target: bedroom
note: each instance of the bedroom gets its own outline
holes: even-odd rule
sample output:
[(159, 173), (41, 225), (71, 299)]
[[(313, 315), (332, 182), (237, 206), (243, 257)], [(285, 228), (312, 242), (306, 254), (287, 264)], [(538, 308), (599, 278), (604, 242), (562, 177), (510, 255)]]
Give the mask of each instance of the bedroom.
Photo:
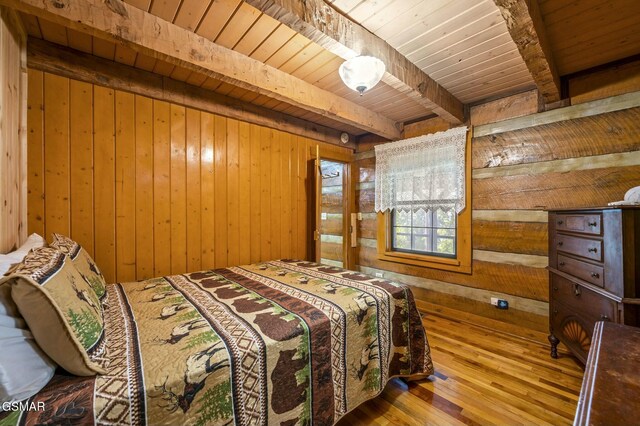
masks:
[[(165, 321), (145, 323), (145, 309), (114, 317), (115, 299), (132, 301), (146, 293), (178, 311), (184, 282), (152, 287), (154, 278), (187, 274), (215, 296), (221, 283), (234, 282), (274, 309), (266, 326), (253, 311), (236, 316), (255, 323), (261, 341), (276, 342), (280, 331), (301, 344), (310, 339), (309, 366), (300, 368), (298, 354), (283, 363), (298, 369), (295, 381), (283, 382), (270, 378), (280, 359), (266, 357), (265, 390), (259, 392), (271, 423), (356, 424), (567, 424), (574, 420), (596, 321), (639, 325), (635, 208), (603, 209), (640, 184), (640, 9), (635, 1), (504, 0), (460, 1), (183, 0), (2, 0), (0, 147), (0, 250), (7, 265), (24, 261), (15, 251), (35, 232), (56, 249), (33, 251), (54, 256), (65, 271), (86, 254), (108, 287), (108, 303), (90, 297), (108, 340), (110, 319), (136, 318), (146, 357), (173, 341), (182, 348), (157, 357), (156, 363), (213, 343), (206, 309), (178, 313)], [(90, 366), (77, 338), (67, 341), (85, 378), (72, 378), (58, 341), (47, 338), (40, 309), (48, 309), (62, 331), (71, 323), (50, 300), (29, 301), (25, 295), (48, 295), (18, 268), (0, 288), (22, 326), (23, 344), (47, 355), (42, 374), (51, 374), (51, 357), (59, 367), (56, 374), (81, 387), (75, 397), (94, 408), (73, 421), (108, 421), (98, 411), (114, 402), (97, 391), (104, 370)], [(320, 373), (311, 360), (315, 350), (329, 350), (329, 340), (312, 339), (311, 319), (275, 303), (281, 297), (246, 289), (265, 280), (283, 290), (313, 288), (350, 320), (344, 332), (347, 361), (330, 373), (347, 381), (326, 391), (337, 396), (330, 417), (323, 417), (319, 387), (299, 388)], [(187, 369), (168, 382), (144, 368), (143, 422), (199, 422), (218, 376), (198, 381)], [(385, 313), (373, 289), (358, 296), (362, 286), (380, 286), (407, 306), (396, 311), (423, 333), (413, 313), (420, 311), (428, 345), (404, 344), (399, 351), (422, 353), (423, 367), (366, 369), (390, 359), (395, 342), (386, 353), (352, 333)], [(408, 200), (382, 188), (408, 170), (439, 170), (444, 163), (446, 184), (420, 198), (411, 189)], [(349, 76), (340, 77), (341, 64), (359, 55), (377, 56), (386, 67), (376, 84), (359, 94)], [(23, 396), (37, 403), (53, 396), (29, 383), (11, 382), (10, 371), (29, 371), (4, 355), (0, 369), (2, 385), (28, 388)], [(444, 161), (428, 161), (421, 151), (393, 158), (394, 147), (429, 146), (444, 138), (455, 140)], [(240, 396), (230, 395), (209, 423), (250, 422), (236, 406)], [(0, 422), (33, 421), (50, 413), (4, 409)], [(75, 285), (65, 285), (69, 298), (85, 298), (90, 288), (76, 288), (95, 272), (78, 269)], [(276, 410), (272, 390), (275, 385), (292, 393)], [(215, 283), (195, 272), (225, 267)], [(625, 400), (638, 400), (629, 383), (608, 388), (608, 393), (631, 389)], [(291, 264), (277, 259), (297, 259), (325, 264), (323, 272), (310, 263)], [(386, 379), (386, 375), (413, 375), (415, 380)], [(612, 404), (611, 411), (622, 416), (626, 406)], [(56, 255), (65, 247), (75, 262)], [(139, 413), (131, 403), (119, 413)], [(549, 355), (558, 340), (558, 359)], [(166, 326), (179, 316), (188, 322)], [(289, 347), (290, 340), (266, 348)], [(225, 350), (211, 355), (222, 361)], [(143, 334), (157, 328), (163, 335)]]

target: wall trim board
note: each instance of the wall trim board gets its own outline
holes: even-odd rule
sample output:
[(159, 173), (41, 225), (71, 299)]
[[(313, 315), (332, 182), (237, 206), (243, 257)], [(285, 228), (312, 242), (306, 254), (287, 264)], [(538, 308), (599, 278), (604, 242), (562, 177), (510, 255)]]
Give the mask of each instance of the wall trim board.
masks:
[(592, 156), (540, 162), (478, 169), (474, 169), (472, 173), (473, 179), (481, 179), (521, 175), (526, 175), (569, 172), (569, 171), (598, 169), (602, 168), (615, 167), (635, 166), (640, 164), (640, 151), (633, 151), (629, 152), (607, 154)]
[(541, 210), (472, 210), (472, 216), (473, 220), (494, 221), (521, 222), (533, 222), (548, 223), (548, 212)]
[(526, 266), (537, 268), (546, 268), (548, 265), (548, 256), (534, 255), (515, 253), (509, 253), (475, 249), (473, 252), (473, 259), (476, 260), (495, 263)]
[(612, 97), (557, 109), (506, 120), (500, 122), (474, 127), (474, 137), (478, 137), (537, 126), (551, 123), (596, 115), (640, 106), (640, 91), (638, 91)]
[(430, 279), (392, 272), (367, 266), (357, 265), (358, 270), (365, 273), (373, 276), (377, 273), (382, 273), (385, 278), (405, 284), (438, 292), (455, 295), (482, 302), (490, 303), (490, 297), (497, 297), (507, 300), (510, 304), (510, 308), (543, 316), (548, 316), (549, 308), (548, 302), (539, 301), (503, 293), (459, 285), (437, 280)]
[(340, 131), (265, 108), (254, 105), (163, 76), (97, 57), (38, 39), (29, 38), (27, 52), (27, 64), (30, 68), (113, 89), (120, 90), (236, 119), (329, 143), (340, 147), (355, 148), (354, 137), (350, 136), (351, 143), (343, 144), (340, 140)]

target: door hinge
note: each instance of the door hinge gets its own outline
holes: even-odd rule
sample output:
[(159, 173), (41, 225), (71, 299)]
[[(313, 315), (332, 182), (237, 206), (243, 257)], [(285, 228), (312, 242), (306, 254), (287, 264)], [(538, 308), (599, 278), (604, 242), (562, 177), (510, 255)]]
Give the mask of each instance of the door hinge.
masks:
[(318, 230), (314, 230), (314, 240), (316, 241), (320, 239), (320, 232)]

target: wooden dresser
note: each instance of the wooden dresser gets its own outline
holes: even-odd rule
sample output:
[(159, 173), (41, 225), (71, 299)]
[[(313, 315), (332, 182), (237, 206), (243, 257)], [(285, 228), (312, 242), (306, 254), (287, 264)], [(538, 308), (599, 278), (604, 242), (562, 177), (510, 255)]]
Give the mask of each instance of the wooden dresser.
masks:
[(584, 364), (590, 347), (594, 326), (597, 321), (608, 321), (640, 327), (640, 208), (626, 207), (622, 208), (608, 208), (564, 210), (552, 210), (549, 214), (550, 330), (551, 356), (557, 358), (557, 345), (561, 340)]
[(573, 426), (601, 425), (625, 425), (638, 424), (637, 416), (640, 411), (640, 370), (638, 366), (640, 362), (640, 328), (631, 327), (607, 322), (598, 322), (595, 327), (593, 338), (593, 342), (585, 369), (582, 387)]

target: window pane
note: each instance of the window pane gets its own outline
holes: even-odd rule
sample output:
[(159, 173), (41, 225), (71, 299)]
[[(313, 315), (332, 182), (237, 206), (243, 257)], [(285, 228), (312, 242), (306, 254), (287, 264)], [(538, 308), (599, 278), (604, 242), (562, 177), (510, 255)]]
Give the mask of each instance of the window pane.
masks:
[(439, 228), (441, 229), (437, 229), (437, 235), (440, 236), (444, 236), (455, 237), (455, 229), (445, 229)]
[(396, 214), (394, 214), (395, 221), (394, 225), (397, 226), (411, 226), (411, 213), (408, 211), (401, 210), (396, 212)]
[(427, 226), (427, 214), (425, 210), (423, 209), (417, 209), (419, 210), (413, 212), (413, 224), (411, 224), (415, 227), (423, 227)]
[(424, 254), (455, 256), (456, 250), (456, 215), (453, 209), (445, 211), (439, 209), (432, 211), (420, 208), (416, 210), (397, 210), (392, 212), (392, 248), (398, 250)]
[(451, 228), (455, 227), (455, 213), (453, 209), (445, 211), (439, 209), (437, 212), (437, 218), (436, 227), (442, 227)]
[(427, 235), (429, 232), (431, 228), (426, 228), (423, 227), (419, 228), (412, 228), (414, 234), (421, 235)]
[(410, 241), (411, 236), (410, 232), (408, 233), (399, 231), (406, 228), (395, 228), (394, 239), (394, 247), (400, 249), (411, 250), (411, 239)]
[(413, 238), (413, 250), (421, 251), (424, 252), (428, 251), (428, 238), (425, 236), (414, 235)]
[(454, 240), (451, 238), (437, 238), (437, 252), (445, 254), (453, 254), (455, 253), (454, 248)]

